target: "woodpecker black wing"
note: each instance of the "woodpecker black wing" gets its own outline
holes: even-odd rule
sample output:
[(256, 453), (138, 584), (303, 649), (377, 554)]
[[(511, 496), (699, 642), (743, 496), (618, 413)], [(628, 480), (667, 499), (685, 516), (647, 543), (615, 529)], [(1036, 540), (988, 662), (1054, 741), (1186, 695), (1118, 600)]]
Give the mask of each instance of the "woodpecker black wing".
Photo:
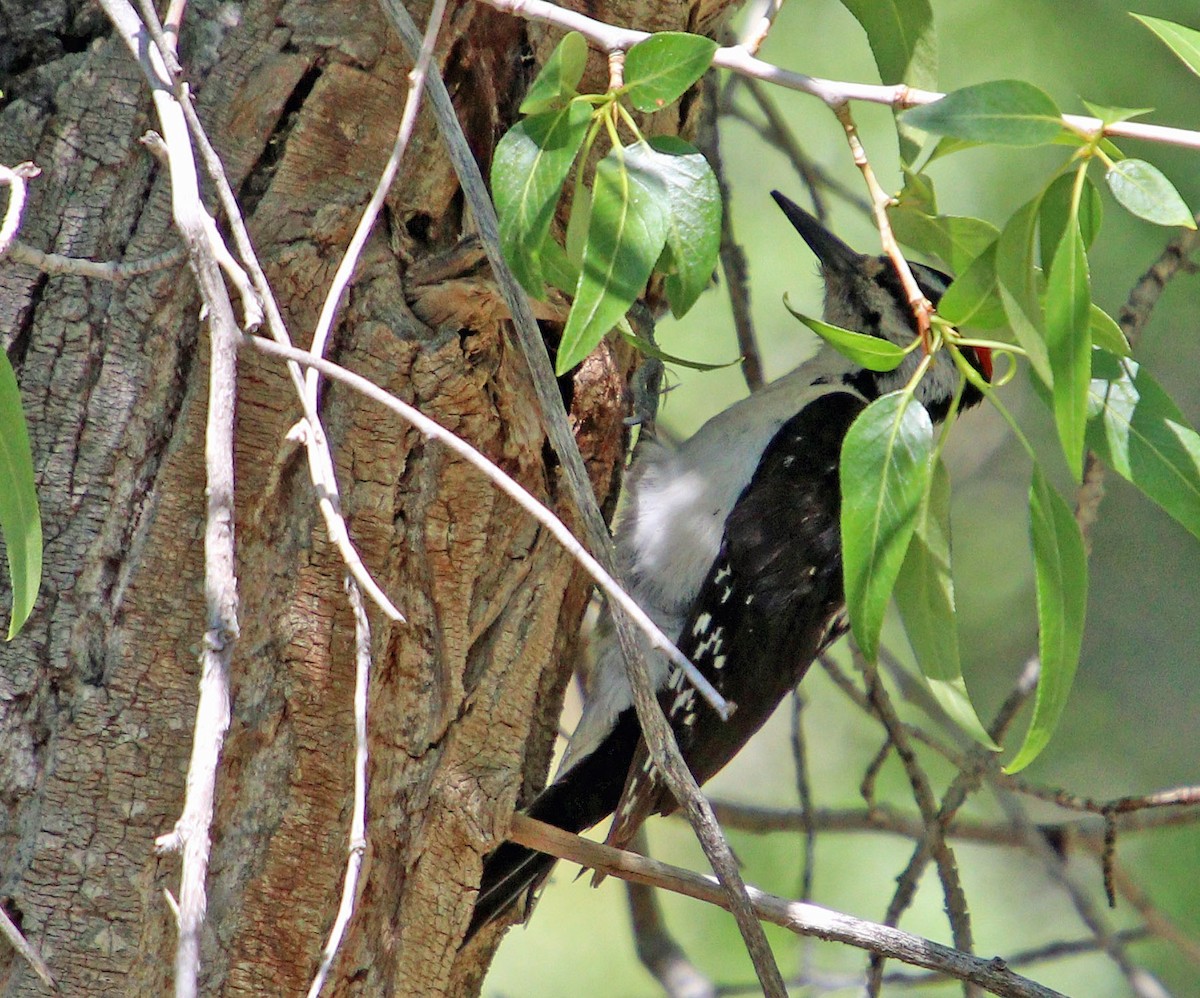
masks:
[[(839, 526), (840, 505), (839, 460), (842, 440), (866, 402), (835, 385), (811, 402), (780, 428), (764, 452), (758, 470), (732, 509), (718, 556), (709, 571), (692, 614), (676, 644), (738, 710), (725, 722), (674, 672), (659, 697), (690, 769), (701, 784), (722, 768), (763, 724), (821, 650), (844, 631), (842, 568)], [(624, 847), (649, 814), (674, 811), (675, 801), (662, 784), (648, 756), (633, 707), (627, 707), (603, 741), (539, 795), (528, 809), (529, 815), (573, 832), (584, 831), (616, 811), (609, 842)], [(480, 891), (466, 938), (541, 884), (554, 864), (555, 858), (506, 842), (486, 859)]]
[[(720, 551), (706, 578), (694, 611), (679, 637), (677, 646), (737, 709), (729, 721), (722, 721), (675, 669), (659, 697), (683, 755), (698, 782), (703, 784), (729, 761), (768, 718), (820, 651), (845, 630), (841, 549), (839, 457), (846, 430), (866, 405), (860, 397), (832, 388), (782, 426), (764, 452), (757, 472), (737, 501), (728, 520)], [(608, 842), (622, 848), (651, 813), (668, 813), (676, 808), (641, 742), (633, 757)]]

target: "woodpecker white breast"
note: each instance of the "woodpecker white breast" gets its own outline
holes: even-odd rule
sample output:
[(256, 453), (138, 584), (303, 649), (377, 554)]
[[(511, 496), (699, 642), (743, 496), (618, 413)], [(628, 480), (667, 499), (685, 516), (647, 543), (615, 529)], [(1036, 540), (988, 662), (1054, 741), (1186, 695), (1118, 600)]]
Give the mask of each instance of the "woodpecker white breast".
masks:
[[(678, 448), (655, 440), (641, 440), (625, 482), (626, 501), (616, 532), (618, 556), (631, 594), (737, 710), (729, 721), (721, 721), (663, 658), (651, 657), (651, 675), (686, 761), (701, 784), (724, 766), (763, 723), (820, 652), (845, 631), (839, 522), (840, 500), (839, 464), (842, 441), (854, 418), (874, 399), (907, 383), (920, 360), (913, 353), (896, 372), (867, 372), (827, 346), (798, 369), (714, 417)], [(640, 736), (622, 657), (608, 621), (601, 620), (585, 709), (556, 779), (527, 809), (532, 816), (578, 833), (616, 812), (608, 842), (623, 847), (650, 813), (672, 811), (676, 804), (659, 781)], [(837, 325), (907, 345), (915, 334), (915, 319), (890, 261), (857, 253), (787, 198), (772, 194), (819, 260), (826, 288), (824, 318)], [(507, 842), (488, 858), (470, 933), (502, 911), (547, 874), (554, 860)], [(934, 421), (946, 417), (960, 378), (948, 357), (936, 356), (917, 392)], [(951, 279), (937, 271), (915, 264), (911, 267), (924, 294), (935, 304)], [(965, 408), (980, 400), (978, 391), (967, 385), (960, 404)], [(991, 375), (986, 355), (969, 359), (986, 377)]]

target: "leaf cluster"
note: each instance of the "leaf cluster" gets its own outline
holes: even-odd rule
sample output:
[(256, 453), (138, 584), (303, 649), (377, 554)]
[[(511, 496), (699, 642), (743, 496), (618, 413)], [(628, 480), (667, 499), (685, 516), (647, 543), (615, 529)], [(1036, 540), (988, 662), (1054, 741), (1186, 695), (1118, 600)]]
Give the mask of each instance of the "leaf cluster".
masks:
[[(1029, 83), (1009, 80), (970, 86), (901, 115), (901, 126), (940, 137), (921, 166), (907, 165), (905, 187), (889, 214), (899, 239), (936, 257), (959, 275), (940, 301), (934, 348), (950, 348), (962, 372), (1001, 410), (1031, 458), (1030, 535), (1034, 558), (1041, 668), (1032, 721), (1009, 771), (1026, 767), (1048, 743), (1064, 708), (1081, 652), (1088, 583), (1085, 541), (1069, 506), (990, 386), (966, 363), (962, 350), (973, 345), (1027, 358), (1034, 384), (1052, 414), (1068, 469), (1077, 482), (1082, 479), (1085, 454), (1089, 449), (1200, 538), (1200, 437), (1149, 373), (1129, 357), (1130, 348), (1119, 325), (1093, 302), (1088, 253), (1101, 228), (1104, 206), (1090, 169), (1097, 164), (1114, 199), (1134, 215), (1157, 224), (1195, 228), (1192, 213), (1168, 179), (1151, 163), (1125, 158), (1110, 140), (1070, 128), (1052, 98)], [(949, 542), (949, 485), (932, 425), (913, 394), (921, 372), (907, 386), (869, 405), (847, 436), (842, 458), (843, 540), (848, 608), (855, 636), (866, 655), (875, 655), (888, 601), (895, 595), (911, 644), (932, 688), (948, 712), (982, 743), (991, 744), (966, 694), (959, 663)], [(1062, 145), (1071, 151), (1064, 162), (1001, 229), (982, 219), (938, 214), (932, 180), (921, 170), (936, 159), (982, 143), (1015, 146)], [(864, 367), (887, 370), (899, 365), (904, 350), (871, 351), (860, 333), (825, 328), (801, 316), (819, 334)], [(1200, 32), (1142, 17), (1196, 72), (1200, 73)], [(1145, 111), (1086, 105), (1106, 125)]]
[[(659, 33), (630, 48), (624, 60), (624, 84), (603, 94), (578, 93), (587, 57), (586, 40), (574, 31), (563, 38), (532, 85), (520, 109), (525, 116), (500, 140), (493, 160), (491, 180), (505, 256), (526, 292), (541, 300), (548, 284), (567, 293), (573, 300), (555, 361), (559, 375), (581, 362), (623, 318), (655, 272), (663, 275), (667, 302), (677, 317), (687, 312), (710, 282), (720, 241), (721, 199), (716, 178), (704, 157), (688, 142), (673, 136), (645, 137), (626, 105), (649, 114), (673, 103), (706, 72), (717, 44), (710, 39), (684, 33)], [(575, 176), (569, 219), (563, 233), (553, 232), (558, 206), (572, 169)], [(594, 145), (603, 135), (611, 147), (596, 165), (589, 188), (585, 168)], [(633, 138), (623, 143), (622, 130)]]

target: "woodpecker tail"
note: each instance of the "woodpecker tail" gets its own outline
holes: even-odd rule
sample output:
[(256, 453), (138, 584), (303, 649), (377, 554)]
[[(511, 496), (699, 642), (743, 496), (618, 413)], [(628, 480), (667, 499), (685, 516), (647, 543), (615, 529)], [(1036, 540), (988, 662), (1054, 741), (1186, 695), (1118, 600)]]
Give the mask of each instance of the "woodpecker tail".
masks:
[[(620, 798), (640, 735), (640, 730), (632, 707), (622, 713), (613, 729), (601, 744), (540, 793), (525, 812), (531, 817), (574, 833), (589, 829), (614, 811)], [(464, 941), (543, 883), (556, 861), (554, 857), (506, 841), (485, 859), (480, 889), (473, 916)]]

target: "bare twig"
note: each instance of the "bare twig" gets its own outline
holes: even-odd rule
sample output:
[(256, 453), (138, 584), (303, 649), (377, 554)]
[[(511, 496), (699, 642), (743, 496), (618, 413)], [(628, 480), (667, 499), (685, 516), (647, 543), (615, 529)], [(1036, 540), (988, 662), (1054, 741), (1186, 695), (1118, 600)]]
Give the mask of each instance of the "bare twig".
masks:
[(1113, 961), (1127, 980), (1133, 993), (1140, 998), (1165, 998), (1165, 993), (1146, 980), (1146, 975), (1130, 962), (1124, 946), (1092, 899), (1088, 892), (1068, 869), (1063, 858), (1038, 832), (1021, 803), (1012, 793), (996, 787), (995, 794), (1014, 829), (1026, 839), (1026, 847), (1040, 859), (1051, 881), (1058, 884), (1066, 894), (1083, 922), (1092, 933), (1098, 945)]
[(741, 370), (749, 390), (753, 392), (765, 385), (765, 379), (751, 312), (748, 265), (745, 254), (733, 233), (732, 198), (721, 155), (719, 136), (719, 94), (716, 74), (708, 73), (703, 82), (705, 98), (697, 139), (698, 145), (712, 168), (717, 181), (723, 208), (719, 257), (730, 301), (741, 362)]
[[(945, 909), (949, 919), (956, 948), (968, 952), (973, 950), (971, 922), (953, 851), (946, 840), (944, 826), (939, 819), (938, 806), (930, 783), (902, 726), (876, 668), (855, 645), (854, 656), (866, 678), (867, 692), (874, 712), (884, 726), (908, 777), (915, 801), (925, 826), (925, 843), (937, 866), (945, 900)], [(884, 959), (875, 953), (870, 960), (867, 984), (868, 994), (879, 994), (883, 973)], [(897, 894), (909, 888), (901, 881)], [(915, 892), (915, 881), (910, 888)]]
[[(291, 347), (286, 347), (260, 337), (248, 337), (246, 341), (259, 351), (320, 369), (323, 375), (344, 383), (399, 415), (423, 434), (443, 444), (484, 474), (548, 530), (593, 578), (608, 597), (622, 607), (639, 626), (658, 633), (658, 639), (672, 647), (654, 624), (593, 557), (586, 552), (564, 524), (549, 510), (518, 483), (472, 446), (411, 406), (380, 388), (370, 381), (339, 366)], [(694, 828), (699, 821), (711, 837), (717, 825), (697, 787), (695, 795), (704, 805), (695, 812), (685, 803)], [(653, 715), (643, 721), (644, 731), (656, 722)], [(642, 677), (642, 686), (649, 688), (648, 677)], [(679, 763), (687, 777), (692, 778), (680, 759)], [(658, 719), (665, 727), (666, 721), (659, 710)], [(666, 736), (673, 738), (667, 725)], [(670, 775), (679, 778), (680, 774), (675, 772)]]
[(308, 992), (308, 998), (318, 998), (331, 969), (346, 928), (353, 914), (364, 853), (367, 847), (366, 822), (368, 748), (367, 733), (367, 717), (371, 663), (371, 632), (361, 593), (352, 576), (347, 575), (344, 584), (355, 620), (355, 679), (354, 702), (355, 736), (354, 795), (347, 864), (339, 910), (323, 953), (320, 965)]
[(58, 987), (47, 966), (37, 949), (28, 941), (1, 905), (0, 907), (0, 937), (4, 938), (9, 944), (30, 966), (46, 986), (57, 993)]
[(738, 44), (750, 54), (755, 56), (765, 41), (785, 0), (754, 0), (747, 11), (746, 28)]
[[(1002, 959), (985, 960), (891, 927), (873, 923), (808, 903), (791, 901), (752, 888), (748, 889), (757, 917), (795, 933), (843, 943), (897, 959), (907, 964), (936, 970), (956, 979), (977, 984), (992, 993), (1013, 998), (1051, 998), (1060, 994), (1010, 971)], [(514, 815), (511, 836), (513, 842), (622, 878), (652, 885), (723, 907), (728, 906), (728, 895), (710, 878), (626, 851), (615, 849), (574, 835), (521, 814)]]
[[(310, 352), (317, 356), (323, 356), (337, 313), (339, 305), (352, 277), (359, 258), (395, 178), (415, 127), (438, 34), (445, 14), (446, 0), (434, 0), (426, 30), (415, 65), (408, 77), (409, 85), (400, 123), (391, 153), (332, 280), (314, 331)], [(309, 403), (312, 408), (317, 408), (319, 372), (309, 367), (305, 379)]]
[(1149, 932), (1165, 940), (1175, 947), (1193, 964), (1200, 967), (1200, 942), (1185, 932), (1155, 905), (1145, 892), (1117, 863), (1113, 871), (1113, 881), (1118, 894), (1132, 906), (1143, 919)]
[(804, 853), (799, 896), (800, 900), (808, 901), (812, 897), (816, 847), (816, 829), (811, 819), (815, 809), (808, 769), (808, 752), (803, 723), (805, 702), (798, 688), (792, 692), (791, 731), (791, 743), (796, 787), (801, 810), (804, 839)]
[[(716, 992), (712, 983), (693, 965), (667, 928), (656, 889), (651, 886), (627, 880), (625, 886), (636, 950), (638, 958), (663, 989), (668, 998), (714, 998)], [(631, 850), (642, 855), (648, 855), (648, 843), (644, 828), (638, 831), (630, 843)]]
[[(919, 840), (926, 832), (919, 816), (900, 814), (885, 805), (846, 809), (816, 809), (806, 814), (803, 809), (756, 806), (715, 799), (713, 803), (714, 811), (723, 826), (753, 833), (784, 832), (803, 832), (810, 823), (817, 832), (850, 833), (885, 833)], [(1069, 851), (1074, 842), (1098, 854), (1103, 846), (1104, 821), (1092, 818), (1057, 822), (1039, 822), (1036, 827), (1041, 835), (1064, 851)], [(1014, 832), (1009, 823), (954, 820), (946, 829), (947, 834), (962, 841), (999, 846), (1024, 847), (1026, 839)], [(1186, 811), (1143, 811), (1115, 818), (1116, 824), (1122, 835), (1200, 822), (1200, 810)]]
[[(1005, 960), (1008, 965), (1026, 967), (1078, 955), (1095, 953), (1099, 948), (1095, 939), (1088, 939), (1058, 941), (1047, 945), (1014, 953)], [(899, 971), (885, 975), (884, 984), (890, 988), (901, 987), (905, 988), (922, 987), (945, 980), (945, 975), (934, 973), (910, 973)], [(1135, 942), (1147, 938), (1149, 934), (1145, 928), (1135, 928), (1114, 933), (1114, 937), (1125, 943)]]
[(12, 262), (34, 267), (45, 274), (76, 276), (122, 284), (133, 278), (171, 267), (185, 260), (187, 255), (184, 247), (180, 246), (148, 258), (121, 262), (99, 262), (52, 253), (46, 253), (17, 240), (11, 244), (6, 258)]
[[(366, 595), (392, 620), (403, 621), (403, 616), (372, 576), (352, 543), (340, 506), (340, 493), (332, 456), (317, 409), (308, 403), (302, 372), (298, 366), (289, 364), (289, 373), (300, 397), (306, 421), (293, 428), (291, 436), (304, 444), (309, 467), (309, 473), (330, 541), (334, 544), (348, 570)], [(180, 105), (208, 175), (213, 182), (230, 227), (236, 247), (262, 306), (268, 330), (276, 341), (290, 347), (291, 340), (272, 291), (256, 255), (235, 196), (219, 157), (195, 111), (187, 87), (179, 86)]]
[(147, 77), (169, 157), (174, 221), (181, 235), (207, 311), (210, 331), (210, 374), (205, 449), (207, 509), (205, 536), (205, 587), (208, 625), (204, 638), (199, 698), (183, 811), (172, 831), (156, 839), (160, 852), (181, 851), (183, 856), (179, 902), (179, 933), (175, 969), (176, 998), (192, 998), (196, 994), (200, 955), (200, 934), (206, 907), (206, 880), (218, 760), (229, 721), (229, 668), (233, 645), (239, 634), (235, 569), (233, 437), (237, 346), (240, 334), (229, 296), (221, 277), (218, 246), (223, 247), (213, 219), (202, 207), (194, 158), (183, 114), (171, 91), (167, 70), (158, 47), (143, 45), (144, 26), (127, 0), (100, 0), (105, 11)]
[[(888, 86), (828, 80), (786, 70), (756, 58), (740, 45), (719, 48), (714, 55), (712, 65), (752, 78), (809, 94), (834, 107), (847, 101), (859, 101), (886, 105), (899, 109), (932, 103), (942, 98), (945, 94), (913, 88), (903, 84)], [(566, 30), (577, 30), (602, 50), (628, 49), (648, 37), (647, 33), (611, 25), (542, 0), (478, 0), (501, 11), (529, 19), (547, 22)], [(1062, 118), (1064, 125), (1086, 137), (1105, 136), (1134, 138), (1192, 149), (1200, 149), (1200, 132), (1132, 121), (1104, 124), (1100, 119), (1066, 113)]]
[[(871, 204), (855, 190), (826, 171), (806, 153), (765, 87), (757, 80), (730, 76), (730, 98), (735, 82), (744, 87), (765, 119), (765, 128), (755, 123), (757, 132), (762, 139), (786, 155), (809, 189), (815, 215), (824, 222), (827, 217), (827, 209), (823, 192), (828, 191), (867, 216), (871, 215)], [(745, 114), (737, 109), (732, 99), (727, 99), (722, 106), (722, 113), (746, 118)]]
[(934, 309), (917, 282), (893, 234), (887, 212), (893, 200), (878, 182), (860, 139), (847, 101), (831, 107), (842, 126), (855, 164), (860, 169), (869, 192), (874, 222), (879, 231), (882, 248), (895, 269), (917, 324), (917, 330), (926, 349), (930, 348), (930, 325)]

